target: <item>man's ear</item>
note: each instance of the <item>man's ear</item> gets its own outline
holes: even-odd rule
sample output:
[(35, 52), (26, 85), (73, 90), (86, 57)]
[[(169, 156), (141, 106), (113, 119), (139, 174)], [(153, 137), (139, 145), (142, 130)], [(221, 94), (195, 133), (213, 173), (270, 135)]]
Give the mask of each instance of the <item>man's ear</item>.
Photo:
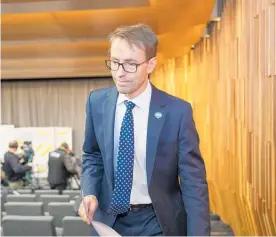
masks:
[(150, 59), (148, 63), (148, 74), (151, 74), (154, 70), (156, 66), (157, 62), (157, 58), (155, 57), (154, 57)]

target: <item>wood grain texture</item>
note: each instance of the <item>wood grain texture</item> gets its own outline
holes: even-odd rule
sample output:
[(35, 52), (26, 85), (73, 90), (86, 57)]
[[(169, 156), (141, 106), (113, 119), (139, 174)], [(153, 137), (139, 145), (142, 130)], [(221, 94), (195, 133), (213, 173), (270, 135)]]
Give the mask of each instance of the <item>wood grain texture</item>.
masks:
[[(201, 0), (176, 0), (172, 1), (164, 0), (136, 0), (132, 1), (120, 0), (108, 0), (94, 1), (84, 0), (80, 1), (74, 0), (55, 1), (41, 0), (25, 0), (15, 1), (4, 1), (1, 18), (2, 40), (1, 51), (2, 60), (1, 79), (15, 79), (44, 78), (110, 76), (110, 71), (106, 68), (103, 58), (108, 58), (109, 43), (106, 36), (120, 25), (130, 25), (140, 23), (148, 24), (157, 35), (162, 53), (159, 57), (187, 53), (190, 46), (199, 40), (212, 12), (215, 0), (204, 0), (204, 5)], [(178, 32), (179, 28), (188, 33), (184, 35)], [(177, 39), (174, 44), (167, 47), (173, 39)]]
[[(229, 0), (226, 5), (221, 20), (213, 24), (212, 34), (208, 37), (203, 38), (188, 54), (165, 59), (163, 65), (159, 66), (152, 76), (153, 81), (156, 86), (190, 102), (193, 108), (196, 124), (201, 140), (201, 150), (205, 160), (210, 191), (211, 210), (220, 215), (223, 221), (230, 224), (236, 235), (276, 235), (276, 94), (276, 12), (275, 1), (253, 0), (255, 1)], [(179, 33), (185, 33), (179, 27)]]

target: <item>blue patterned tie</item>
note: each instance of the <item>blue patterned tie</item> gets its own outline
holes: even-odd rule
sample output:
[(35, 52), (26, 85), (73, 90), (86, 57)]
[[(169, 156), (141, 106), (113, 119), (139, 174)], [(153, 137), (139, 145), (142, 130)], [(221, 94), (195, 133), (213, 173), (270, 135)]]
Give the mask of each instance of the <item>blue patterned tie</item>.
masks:
[(112, 198), (111, 205), (109, 212), (113, 214), (119, 214), (127, 212), (129, 208), (130, 198), (132, 186), (133, 173), (134, 153), (134, 127), (132, 110), (135, 106), (134, 102), (129, 101), (125, 101), (126, 108), (126, 112), (123, 119), (121, 128), (120, 133), (118, 154), (117, 161), (117, 167), (115, 179), (115, 186)]

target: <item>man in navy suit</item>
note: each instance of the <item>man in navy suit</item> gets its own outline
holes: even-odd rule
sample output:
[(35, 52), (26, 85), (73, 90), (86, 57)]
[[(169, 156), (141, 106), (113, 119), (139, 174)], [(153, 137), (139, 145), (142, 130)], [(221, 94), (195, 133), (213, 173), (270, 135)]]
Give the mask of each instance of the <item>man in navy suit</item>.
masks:
[(156, 36), (148, 26), (141, 24), (131, 26), (121, 27), (110, 34), (110, 59), (106, 61), (106, 65), (111, 71), (116, 87), (97, 90), (89, 94), (86, 106), (86, 117), (85, 138), (83, 146), (83, 153), (81, 185), (84, 197), (79, 209), (79, 214), (84, 222), (89, 224), (92, 219), (105, 223), (123, 236), (182, 235), (210, 235), (209, 207), (208, 186), (206, 180), (205, 166), (199, 150), (199, 139), (194, 123), (191, 105), (187, 102), (157, 89), (149, 82), (149, 76), (153, 71), (157, 63), (156, 54), (158, 41)]

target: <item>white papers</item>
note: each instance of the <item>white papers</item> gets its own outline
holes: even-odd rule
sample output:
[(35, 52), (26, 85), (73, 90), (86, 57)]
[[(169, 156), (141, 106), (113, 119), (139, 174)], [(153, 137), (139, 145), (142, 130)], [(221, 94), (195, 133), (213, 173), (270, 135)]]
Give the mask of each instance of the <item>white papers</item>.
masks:
[[(97, 221), (93, 221), (92, 219), (91, 224), (99, 235), (100, 236), (120, 236), (117, 232), (108, 226), (103, 223)], [(81, 194), (82, 200), (84, 207), (87, 218), (88, 216), (88, 210), (86, 204), (83, 199), (84, 199), (83, 190), (81, 190)]]
[(91, 222), (92, 225), (99, 235), (100, 236), (120, 236), (117, 232), (108, 226), (100, 222), (94, 221)]

